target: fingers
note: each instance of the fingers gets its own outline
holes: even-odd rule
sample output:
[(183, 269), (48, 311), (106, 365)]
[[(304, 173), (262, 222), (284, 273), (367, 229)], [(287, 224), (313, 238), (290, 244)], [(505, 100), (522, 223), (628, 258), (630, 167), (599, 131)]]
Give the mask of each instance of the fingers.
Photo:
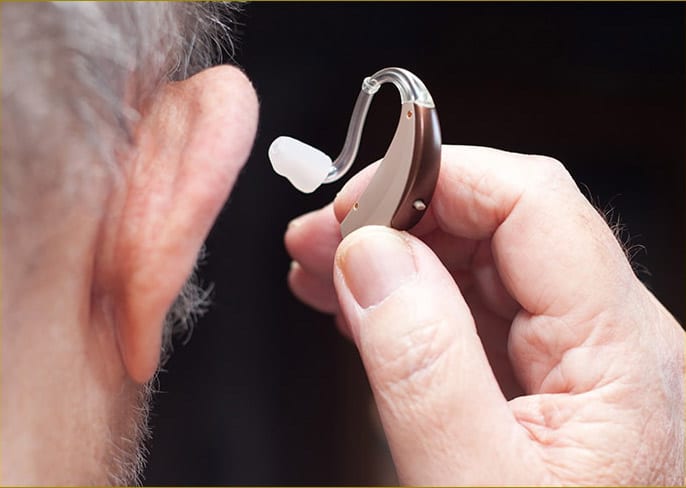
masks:
[(335, 251), (341, 240), (339, 224), (334, 215), (332, 204), (304, 215), (294, 220), (290, 223), (284, 239), (286, 248), (292, 258), (300, 264), (304, 270), (313, 274), (323, 280), (331, 281), (332, 268)]
[[(524, 384), (535, 390), (568, 350), (585, 343), (590, 338), (612, 337), (621, 339), (631, 326), (631, 321), (614, 320), (611, 315), (624, 309), (628, 297), (635, 296), (637, 281), (619, 244), (603, 219), (582, 195), (572, 179), (560, 163), (545, 157), (520, 155), (486, 148), (455, 146), (443, 146), (441, 169), (434, 196), (426, 216), (412, 233), (433, 233), (436, 228), (458, 237), (475, 240), (491, 239), (489, 262), (495, 265), (474, 276), (484, 284), (498, 280), (504, 287), (490, 286), (497, 293), (485, 298), (486, 303), (506, 304), (508, 294), (522, 307), (510, 336), (510, 354)], [(336, 215), (343, 214), (354, 201), (365, 181), (354, 181), (345, 187), (335, 202)], [(518, 311), (511, 303), (506, 315)], [(358, 177), (362, 180), (369, 177), (371, 170)], [(534, 358), (537, 365), (536, 372), (530, 367)], [(602, 315), (605, 320), (592, 320)]]
[(519, 155), (483, 148), (446, 147), (444, 151), (445, 164), (436, 191), (433, 213), (439, 226), (451, 233), (478, 238), (492, 236), (492, 254), (502, 281), (510, 293), (529, 314), (561, 316), (573, 311), (590, 316), (624, 295), (617, 288), (633, 282), (633, 274), (621, 248), (603, 219), (582, 195), (572, 179), (561, 164), (549, 158)]
[[(519, 468), (521, 458), (531, 456), (528, 439), (513, 417), (493, 375), (477, 333), (469, 310), (452, 278), (429, 248), (411, 235), (382, 227), (365, 227), (354, 232), (344, 240), (337, 252), (334, 279), (340, 305), (364, 362), (402, 482), (406, 484), (485, 483), (506, 479), (511, 483), (523, 482), (525, 474)], [(492, 470), (484, 473), (479, 459), (490, 459)]]
[[(421, 235), (437, 227), (452, 235), (474, 240), (492, 239), (492, 252), (501, 278), (508, 292), (531, 314), (561, 315), (583, 302), (590, 308), (616, 292), (617, 283), (624, 283), (633, 276), (622, 250), (605, 222), (584, 197), (561, 164), (549, 158), (516, 154), (487, 148), (460, 146), (443, 146), (442, 165), (435, 193), (428, 213), (412, 233)], [(373, 173), (374, 168), (368, 168), (350, 181), (342, 190), (335, 203), (335, 212), (339, 218), (347, 212)]]
[(293, 261), (288, 277), (289, 286), (295, 296), (304, 303), (321, 312), (329, 314), (335, 314), (339, 309), (331, 275), (328, 279), (322, 279), (312, 273), (305, 271), (299, 263)]
[(295, 296), (308, 305), (324, 313), (335, 314), (338, 310), (337, 301), (333, 284), (332, 271), (335, 251), (341, 240), (339, 225), (333, 213), (332, 204), (321, 209), (304, 215), (294, 220), (290, 223), (284, 239), (287, 250), (294, 261), (288, 276), (288, 283)]

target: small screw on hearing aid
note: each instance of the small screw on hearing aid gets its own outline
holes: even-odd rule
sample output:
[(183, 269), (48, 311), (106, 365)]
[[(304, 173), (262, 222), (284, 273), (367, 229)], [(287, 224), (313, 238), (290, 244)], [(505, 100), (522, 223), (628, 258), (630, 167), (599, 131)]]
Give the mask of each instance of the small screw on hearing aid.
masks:
[(341, 231), (343, 236), (364, 225), (385, 225), (401, 230), (409, 229), (420, 220), (431, 201), (439, 173), (441, 153), (441, 142), (440, 129), (434, 103), (428, 91), (420, 79), (410, 72), (401, 68), (385, 68), (364, 79), (361, 90), (354, 107), (344, 144), (340, 154), (334, 161), (322, 151), (290, 137), (282, 136), (274, 140), (268, 152), (274, 170), (286, 178), (302, 192), (311, 193), (322, 184), (336, 181), (348, 172), (356, 157), (367, 112), (373, 96), (383, 83), (393, 83), (400, 92), (402, 109), (396, 132), (379, 167), (367, 188), (356, 202), (341, 224)]
[(425, 203), (420, 199), (413, 201), (413, 206), (415, 210), (422, 212), (422, 211), (426, 210), (427, 207)]

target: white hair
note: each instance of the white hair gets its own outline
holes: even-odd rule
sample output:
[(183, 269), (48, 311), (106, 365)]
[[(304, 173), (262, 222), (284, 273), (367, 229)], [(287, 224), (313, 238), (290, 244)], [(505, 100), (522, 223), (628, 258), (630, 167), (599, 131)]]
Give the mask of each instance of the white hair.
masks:
[[(222, 2), (194, 3), (160, 2), (81, 2), (55, 3), (1, 4), (2, 66), (1, 74), (2, 106), (1, 182), (3, 226), (16, 219), (31, 222), (47, 218), (50, 211), (36, 203), (33, 195), (56, 194), (67, 205), (83, 201), (93, 179), (117, 177), (119, 173), (114, 155), (118, 147), (132, 142), (132, 131), (144, 103), (164, 82), (184, 79), (207, 67), (221, 62), (223, 54), (233, 55), (231, 24), (237, 7)], [(108, 467), (110, 483), (128, 485), (138, 482), (144, 463), (144, 440), (149, 435), (147, 425), (148, 402), (154, 381), (138, 390), (131, 427), (124, 437), (111, 439), (112, 465)], [(201, 289), (194, 274), (187, 282), (166, 318), (162, 354), (164, 360), (171, 352), (171, 338), (175, 331), (189, 336), (193, 318), (204, 311), (209, 292)]]
[[(2, 4), (2, 166), (3, 218), (26, 212), (29, 203), (21, 198), (28, 185), (34, 192), (58, 188), (67, 193), (77, 193), (84, 178), (93, 178), (99, 169), (91, 166), (92, 157), (83, 157), (85, 151), (116, 172), (114, 149), (123, 142), (130, 141), (132, 126), (138, 118), (138, 109), (162, 82), (186, 78), (210, 65), (220, 62), (222, 53), (232, 53), (230, 19), (235, 7), (224, 3), (130, 2), (54, 2), (33, 4)], [(87, 168), (76, 161), (88, 161)]]

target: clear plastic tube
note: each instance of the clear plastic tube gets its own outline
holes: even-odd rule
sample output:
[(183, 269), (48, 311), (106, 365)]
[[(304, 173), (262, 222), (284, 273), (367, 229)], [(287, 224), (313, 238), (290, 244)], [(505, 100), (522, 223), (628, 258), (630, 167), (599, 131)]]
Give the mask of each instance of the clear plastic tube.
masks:
[(339, 155), (333, 162), (332, 168), (323, 183), (328, 183), (336, 181), (346, 174), (352, 166), (357, 155), (366, 116), (373, 96), (383, 83), (393, 83), (400, 93), (401, 104), (411, 102), (426, 107), (434, 107), (434, 103), (427, 89), (420, 79), (410, 72), (402, 68), (393, 67), (383, 69), (364, 79), (360, 93), (354, 106), (343, 147)]

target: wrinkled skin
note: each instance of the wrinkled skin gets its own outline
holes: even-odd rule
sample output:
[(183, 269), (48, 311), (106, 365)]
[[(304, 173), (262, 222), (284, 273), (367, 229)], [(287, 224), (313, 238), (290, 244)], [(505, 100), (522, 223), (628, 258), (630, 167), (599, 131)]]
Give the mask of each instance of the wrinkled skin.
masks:
[(341, 242), (338, 225), (371, 178), (373, 167), (361, 172), (346, 185), (333, 204), (294, 220), (284, 239), (294, 262), (288, 281), (295, 295), (315, 309), (335, 315), (339, 328), (356, 343), (368, 375), (402, 484), (621, 484), (684, 485), (684, 332), (676, 321), (635, 276), (620, 244), (600, 214), (589, 204), (561, 163), (549, 158), (508, 153), (487, 148), (444, 146), (441, 172), (432, 204), (421, 222), (410, 233), (372, 226), (357, 230)]

